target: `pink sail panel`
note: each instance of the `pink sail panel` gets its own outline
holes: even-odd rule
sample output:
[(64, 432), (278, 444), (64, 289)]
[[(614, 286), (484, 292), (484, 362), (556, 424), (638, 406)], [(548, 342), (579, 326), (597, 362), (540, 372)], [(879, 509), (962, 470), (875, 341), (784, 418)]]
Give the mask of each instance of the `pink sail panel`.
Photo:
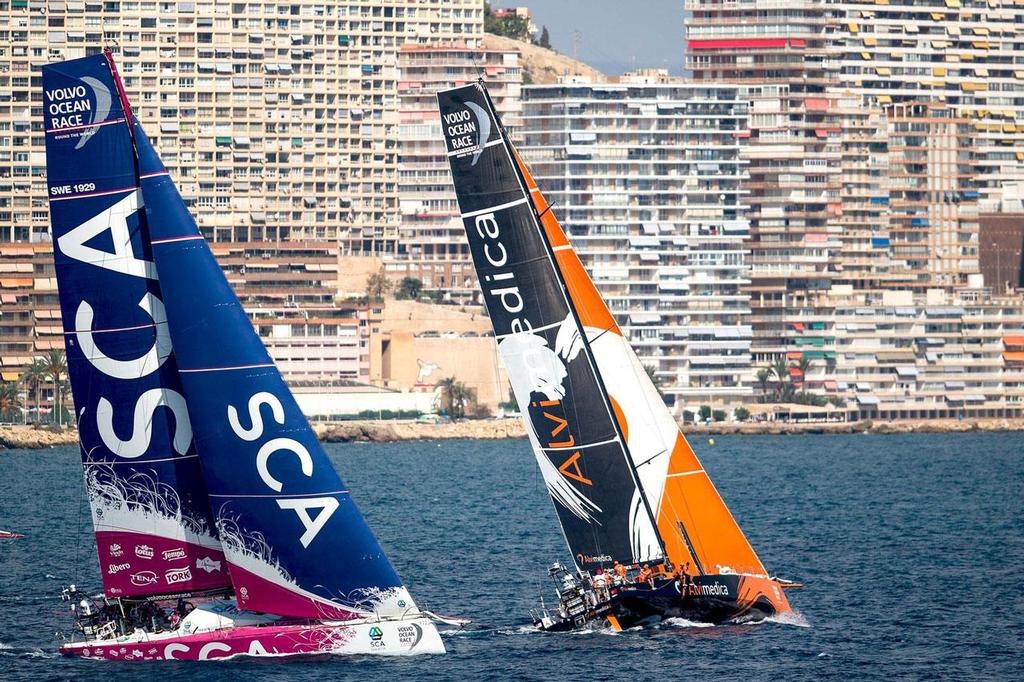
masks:
[(201, 591), (222, 587), (227, 580), (228, 568), (223, 551), (184, 541), (146, 534), (112, 531), (97, 531), (96, 535), (105, 590), (109, 596), (117, 597)]

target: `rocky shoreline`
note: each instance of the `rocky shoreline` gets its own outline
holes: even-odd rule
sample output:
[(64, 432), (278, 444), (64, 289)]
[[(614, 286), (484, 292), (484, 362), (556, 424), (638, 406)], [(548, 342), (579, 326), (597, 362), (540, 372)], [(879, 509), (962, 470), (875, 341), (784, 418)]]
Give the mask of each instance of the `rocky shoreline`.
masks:
[[(689, 435), (778, 435), (867, 433), (880, 434), (993, 432), (1024, 431), (1024, 419), (994, 419), (875, 421), (811, 423), (760, 422), (756, 423), (722, 423), (684, 427), (683, 432)], [(314, 423), (313, 428), (322, 442), (398, 442), (414, 440), (525, 438), (525, 432), (519, 417), (482, 420), (468, 420), (438, 424), (416, 421), (350, 421), (326, 423)], [(53, 427), (0, 426), (0, 449), (38, 449), (77, 444), (77, 431), (72, 428), (58, 430)]]

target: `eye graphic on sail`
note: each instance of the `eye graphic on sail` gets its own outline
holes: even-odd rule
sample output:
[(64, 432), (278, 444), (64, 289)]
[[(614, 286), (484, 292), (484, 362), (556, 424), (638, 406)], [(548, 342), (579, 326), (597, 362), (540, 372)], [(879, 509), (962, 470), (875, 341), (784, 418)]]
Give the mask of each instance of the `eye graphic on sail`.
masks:
[[(92, 88), (95, 102), (95, 110), (91, 118), (90, 123), (105, 120), (110, 111), (112, 100), (110, 91), (104, 83), (91, 76), (84, 76), (81, 80)], [(93, 127), (88, 129), (83, 133), (75, 147), (75, 151), (81, 149), (92, 137), (98, 128)]]

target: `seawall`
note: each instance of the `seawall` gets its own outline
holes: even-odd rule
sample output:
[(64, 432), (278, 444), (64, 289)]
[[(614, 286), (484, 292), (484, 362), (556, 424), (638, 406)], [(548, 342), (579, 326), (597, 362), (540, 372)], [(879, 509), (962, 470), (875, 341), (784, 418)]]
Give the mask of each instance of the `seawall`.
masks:
[[(688, 425), (682, 430), (688, 435), (779, 435), (873, 433), (878, 434), (991, 432), (1024, 431), (1024, 419), (994, 419), (873, 421), (818, 423), (761, 422), (757, 423), (723, 423), (696, 426)], [(415, 440), (524, 438), (525, 432), (519, 417), (481, 420), (468, 420), (438, 424), (416, 421), (375, 421), (365, 420), (324, 423), (314, 423), (313, 428), (322, 442), (395, 442)], [(37, 449), (77, 444), (77, 431), (72, 428), (60, 430), (14, 425), (0, 427), (0, 449)]]

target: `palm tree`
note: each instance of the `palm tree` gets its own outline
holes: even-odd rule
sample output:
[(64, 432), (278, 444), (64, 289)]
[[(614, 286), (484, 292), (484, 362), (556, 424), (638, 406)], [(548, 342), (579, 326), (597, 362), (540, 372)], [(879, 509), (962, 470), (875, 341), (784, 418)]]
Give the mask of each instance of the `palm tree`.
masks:
[(51, 378), (54, 386), (54, 408), (57, 414), (57, 424), (62, 426), (62, 414), (63, 408), (62, 393), (61, 389), (63, 388), (62, 378), (67, 372), (67, 363), (65, 354), (63, 350), (51, 350), (42, 359), (46, 375)]
[(15, 414), (20, 414), (20, 409), (22, 405), (20, 389), (17, 382), (0, 382), (0, 421), (15, 421)]
[(771, 370), (768, 368), (762, 368), (757, 371), (756, 377), (761, 393), (761, 402), (767, 402), (768, 387), (772, 374)]
[(789, 380), (789, 368), (784, 357), (781, 356), (776, 358), (768, 368), (770, 374), (776, 378), (777, 386), (774, 396), (775, 402), (781, 402), (785, 392), (785, 388)]
[(453, 417), (461, 418), (465, 416), (467, 407), (476, 400), (475, 391), (469, 388), (461, 382), (455, 382), (452, 388), (452, 401), (451, 399), (452, 407)]
[(447, 377), (439, 380), (435, 386), (440, 389), (439, 406), (448, 416), (453, 416), (453, 400), (454, 388), (458, 382), (454, 377)]
[(37, 420), (39, 416), (40, 394), (41, 385), (48, 379), (46, 367), (44, 361), (40, 358), (35, 358), (32, 363), (25, 368), (21, 375), (20, 379), (31, 391), (32, 400), (30, 405), (34, 405)]
[(813, 362), (805, 356), (801, 356), (800, 360), (796, 363), (795, 367), (800, 371), (800, 382), (802, 391), (806, 393), (807, 385), (807, 375), (813, 367)]
[(657, 370), (656, 366), (649, 364), (645, 364), (643, 367), (648, 377), (664, 401), (664, 394), (662, 386), (662, 381), (661, 377), (657, 375)]

